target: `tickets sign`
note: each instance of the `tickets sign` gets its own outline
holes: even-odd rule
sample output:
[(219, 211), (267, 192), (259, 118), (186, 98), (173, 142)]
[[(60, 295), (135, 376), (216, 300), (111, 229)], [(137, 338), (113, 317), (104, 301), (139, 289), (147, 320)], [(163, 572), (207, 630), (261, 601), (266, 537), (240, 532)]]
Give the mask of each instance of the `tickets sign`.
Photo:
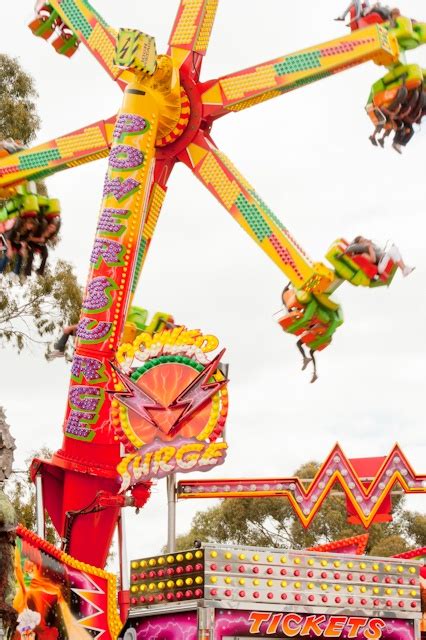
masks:
[(249, 618), (250, 625), (249, 634), (257, 634), (262, 632), (269, 636), (279, 631), (287, 637), (341, 638), (343, 633), (345, 638), (364, 638), (368, 640), (378, 640), (382, 637), (382, 633), (386, 626), (386, 621), (380, 618), (369, 618), (364, 616), (326, 615), (301, 615), (297, 613), (284, 613), (251, 612)]
[(364, 615), (344, 615), (344, 610), (338, 611), (334, 610), (333, 615), (325, 614), (314, 614), (290, 612), (252, 611), (234, 611), (227, 609), (216, 609), (215, 614), (214, 631), (214, 640), (228, 640), (235, 638), (288, 638), (305, 639), (320, 638), (339, 638), (360, 640), (416, 640), (416, 620), (410, 619), (395, 618), (386, 618)]

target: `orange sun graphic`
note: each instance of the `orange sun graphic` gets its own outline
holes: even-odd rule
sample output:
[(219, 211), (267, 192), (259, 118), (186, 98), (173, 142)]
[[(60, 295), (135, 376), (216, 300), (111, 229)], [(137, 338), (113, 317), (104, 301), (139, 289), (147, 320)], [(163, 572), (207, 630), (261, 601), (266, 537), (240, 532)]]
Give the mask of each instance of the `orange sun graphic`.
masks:
[[(200, 440), (215, 440), (221, 433), (226, 420), (227, 408), (227, 398), (226, 379), (217, 367), (219, 355), (209, 365), (205, 366), (189, 358), (177, 356), (163, 356), (149, 361), (134, 371), (129, 378), (117, 371), (122, 383), (127, 390), (118, 392), (112, 406), (112, 414), (113, 424), (120, 427), (119, 437), (128, 449), (139, 448), (150, 443), (157, 438), (165, 442), (171, 442), (178, 436), (188, 439), (193, 438)], [(188, 389), (192, 389), (192, 396), (197, 396), (197, 400), (190, 396)], [(209, 379), (203, 383), (203, 378)]]

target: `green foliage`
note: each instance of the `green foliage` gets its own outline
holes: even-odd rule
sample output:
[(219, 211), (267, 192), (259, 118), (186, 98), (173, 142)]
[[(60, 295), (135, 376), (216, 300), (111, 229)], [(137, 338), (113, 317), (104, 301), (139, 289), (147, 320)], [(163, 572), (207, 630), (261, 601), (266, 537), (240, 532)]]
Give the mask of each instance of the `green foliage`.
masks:
[[(324, 502), (309, 528), (305, 530), (296, 517), (287, 499), (271, 498), (249, 499), (226, 499), (205, 511), (198, 511), (193, 519), (190, 532), (177, 538), (177, 549), (192, 548), (195, 540), (218, 543), (302, 549), (365, 533), (365, 529), (360, 525), (348, 524), (345, 498), (341, 494), (340, 486), (336, 485), (336, 492), (329, 496)], [(390, 556), (404, 551), (409, 547), (426, 545), (426, 516), (404, 510), (404, 499), (397, 494), (393, 499), (393, 522), (373, 524), (369, 529), (369, 540), (366, 553), (373, 555)], [(302, 479), (313, 479), (320, 465), (310, 461), (297, 470), (294, 475)]]
[(45, 275), (34, 280), (29, 278), (20, 286), (13, 285), (5, 279), (3, 285), (0, 289), (0, 346), (8, 343), (19, 351), (32, 342), (36, 342), (43, 338), (46, 343), (52, 339), (64, 325), (75, 324), (79, 318), (82, 302), (82, 291), (70, 264), (59, 259), (54, 267), (46, 269)]
[[(20, 474), (16, 473), (7, 481), (5, 493), (9, 498), (14, 509), (19, 523), (30, 530), (36, 532), (36, 503), (35, 486), (31, 481), (27, 472)], [(45, 513), (45, 538), (54, 545), (60, 541), (58, 535), (46, 511)], [(53, 453), (48, 447), (43, 447), (39, 450), (34, 452), (25, 462), (25, 466), (29, 468), (31, 462), (34, 457), (45, 459), (50, 459)]]
[[(20, 286), (12, 285), (8, 279), (1, 278), (0, 297), (0, 347), (8, 343), (19, 351), (32, 342), (36, 342), (43, 338), (46, 343), (61, 330), (64, 325), (74, 324), (78, 321), (82, 300), (82, 292), (72, 268), (68, 263), (60, 260), (54, 266), (47, 269), (44, 276), (34, 280), (28, 279)], [(37, 97), (32, 78), (25, 73), (16, 59), (0, 53), (0, 139), (12, 138), (21, 141), (25, 144), (29, 143), (35, 136), (40, 124), (33, 99)], [(37, 182), (37, 191), (41, 194), (47, 194), (44, 182)], [(48, 243), (53, 246), (57, 243), (58, 237)]]
[(426, 515), (415, 512), (405, 512), (405, 518), (406, 532), (409, 537), (413, 540), (416, 547), (426, 547)]
[(400, 535), (390, 535), (378, 541), (370, 550), (370, 554), (374, 556), (383, 557), (396, 555), (404, 552), (408, 550), (409, 546), (406, 540)]
[[(40, 122), (33, 99), (37, 97), (33, 79), (21, 67), (19, 61), (4, 54), (0, 54), (0, 140), (11, 138), (26, 145), (34, 139), (40, 126)], [(48, 192), (44, 181), (36, 181), (36, 189), (38, 194), (47, 196)], [(0, 203), (6, 202), (0, 199)]]
[(21, 141), (26, 144), (33, 140), (40, 125), (40, 121), (33, 100), (37, 95), (33, 80), (21, 67), (17, 59), (8, 56), (0, 53), (0, 139), (12, 138)]

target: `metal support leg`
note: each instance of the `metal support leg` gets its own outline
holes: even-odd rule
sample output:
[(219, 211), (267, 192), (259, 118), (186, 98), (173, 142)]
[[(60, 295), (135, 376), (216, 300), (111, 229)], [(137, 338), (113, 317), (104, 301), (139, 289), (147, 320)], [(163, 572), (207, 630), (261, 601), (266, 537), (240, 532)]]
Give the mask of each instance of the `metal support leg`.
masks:
[(45, 525), (44, 508), (42, 488), (42, 476), (39, 474), (37, 474), (35, 479), (36, 493), (36, 523), (38, 537), (45, 538)]
[(214, 627), (215, 615), (215, 610), (212, 608), (203, 607), (198, 609), (197, 617), (198, 623), (198, 640), (213, 640)]
[(167, 550), (170, 553), (174, 553), (176, 546), (176, 474), (172, 474), (167, 477), (167, 489), (168, 511), (168, 527)]
[(121, 511), (120, 517), (118, 521), (118, 539), (119, 549), (120, 571), (120, 586), (122, 590), (128, 590), (130, 585), (129, 572), (127, 553), (126, 525), (125, 520), (125, 511), (124, 507)]
[(118, 600), (121, 620), (125, 622), (127, 618), (129, 606), (130, 585), (129, 570), (127, 554), (126, 524), (125, 521), (125, 509), (122, 507), (120, 517), (117, 524), (118, 536), (119, 556), (120, 576), (120, 587), (118, 596)]

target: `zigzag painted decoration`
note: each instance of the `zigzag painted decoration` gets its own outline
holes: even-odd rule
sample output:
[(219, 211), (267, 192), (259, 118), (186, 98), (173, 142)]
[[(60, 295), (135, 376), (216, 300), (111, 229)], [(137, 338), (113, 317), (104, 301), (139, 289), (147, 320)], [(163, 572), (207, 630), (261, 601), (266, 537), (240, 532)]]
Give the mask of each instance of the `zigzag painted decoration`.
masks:
[(345, 554), (360, 555), (365, 555), (369, 536), (368, 532), (360, 535), (334, 541), (320, 545), (310, 547), (305, 550), (309, 551), (328, 552)]
[(208, 480), (182, 481), (178, 483), (177, 495), (179, 499), (202, 498), (230, 498), (287, 497), (303, 526), (307, 528), (336, 483), (340, 484), (347, 498), (347, 502), (352, 508), (365, 528), (369, 527), (375, 520), (380, 508), (397, 483), (405, 493), (426, 493), (426, 474), (416, 475), (412, 468), (398, 445), (395, 445), (387, 457), (380, 459), (381, 463), (373, 478), (361, 478), (355, 467), (354, 462), (346, 457), (340, 446), (337, 443), (307, 489), (303, 485), (303, 481), (297, 477), (284, 478)]
[(422, 559), (426, 564), (426, 546), (410, 550), (393, 556), (391, 557), (409, 560), (417, 560), (421, 561)]

